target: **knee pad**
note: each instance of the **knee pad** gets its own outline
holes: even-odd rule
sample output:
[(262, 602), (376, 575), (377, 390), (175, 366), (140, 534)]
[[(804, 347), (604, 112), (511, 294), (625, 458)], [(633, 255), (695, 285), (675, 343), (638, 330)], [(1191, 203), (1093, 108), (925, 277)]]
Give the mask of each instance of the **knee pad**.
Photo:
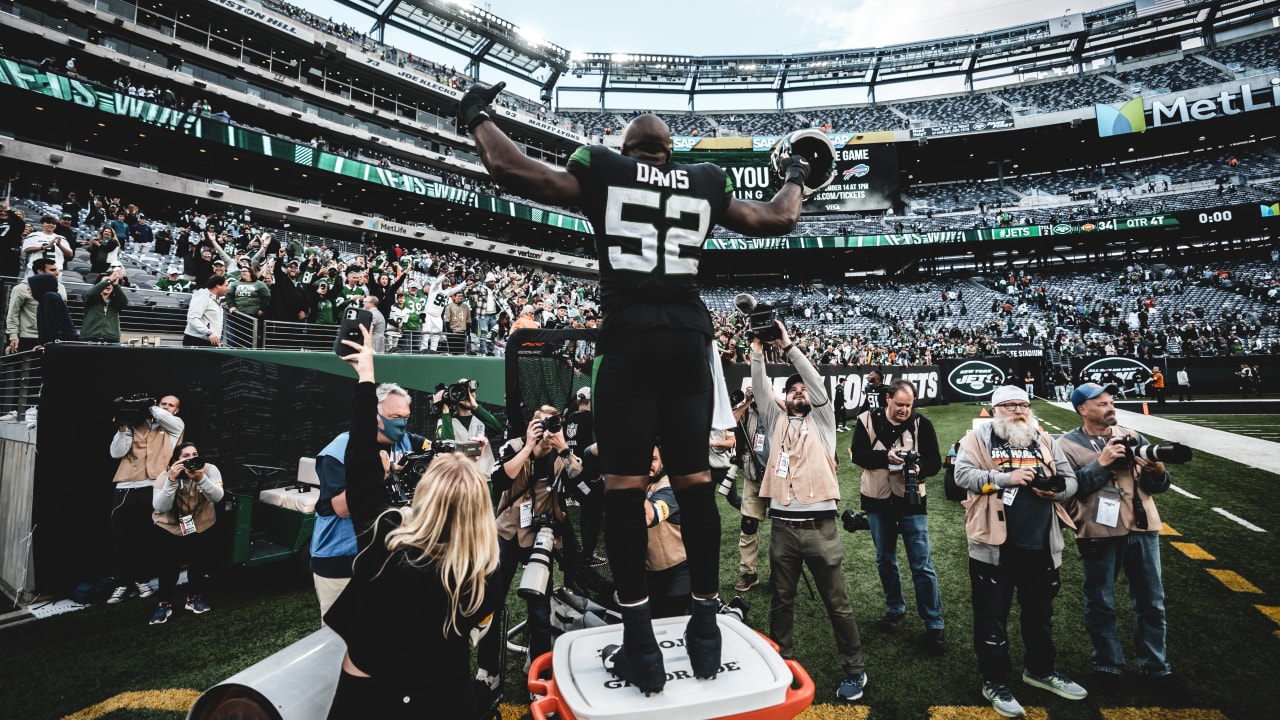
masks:
[(759, 521), (754, 518), (743, 516), (741, 519), (741, 532), (746, 535), (755, 535), (758, 531)]

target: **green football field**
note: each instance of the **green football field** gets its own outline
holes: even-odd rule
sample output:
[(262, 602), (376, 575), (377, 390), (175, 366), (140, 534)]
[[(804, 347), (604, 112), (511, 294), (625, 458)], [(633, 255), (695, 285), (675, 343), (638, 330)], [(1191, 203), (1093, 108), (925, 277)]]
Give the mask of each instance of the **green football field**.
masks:
[[(1177, 490), (1157, 499), (1166, 527), (1161, 541), (1169, 632), (1169, 659), (1189, 690), (1187, 700), (1158, 696), (1138, 679), (1131, 655), (1126, 692), (1071, 702), (1015, 682), (1013, 689), (1032, 717), (1072, 720), (1159, 718), (1247, 720), (1280, 716), (1271, 706), (1280, 658), (1280, 573), (1276, 568), (1280, 504), (1271, 494), (1276, 477), (1241, 464), (1248, 458), (1225, 458), (1198, 451), (1190, 464), (1170, 467)], [(281, 565), (238, 571), (225, 578), (211, 594), (212, 612), (198, 617), (178, 609), (167, 625), (147, 626), (151, 602), (133, 599), (0, 629), (0, 705), (3, 717), (166, 720), (182, 719), (198, 693), (314, 631), (319, 626), (314, 594), (297, 569)], [(867, 533), (844, 534), (846, 579), (860, 625), (870, 680), (864, 700), (852, 706), (835, 705), (834, 688), (842, 677), (823, 603), (801, 587), (796, 608), (797, 658), (815, 680), (817, 696), (805, 718), (996, 718), (982, 698), (972, 643), (967, 556), (960, 505), (944, 499), (939, 476), (928, 481), (933, 556), (941, 583), (949, 651), (938, 658), (918, 647), (924, 628), (912, 613), (903, 632), (889, 635), (876, 626), (885, 609)], [(1062, 570), (1063, 589), (1055, 604), (1055, 635), (1059, 668), (1083, 682), (1089, 671), (1089, 643), (1083, 627), (1080, 558), (1069, 539)], [(1181, 416), (1175, 419), (1274, 440), (1280, 416)], [(925, 409), (945, 445), (959, 438), (979, 414), (979, 406), (957, 404)], [(738, 515), (722, 500), (722, 593), (728, 598), (738, 574)], [(762, 525), (762, 584), (747, 593), (749, 625), (766, 632), (768, 612), (767, 560), (768, 524)], [(508, 720), (528, 715), (521, 658), (512, 656), (507, 673), (503, 716)], [(846, 458), (852, 432), (839, 434), (844, 507), (856, 507), (858, 472)], [(1034, 407), (1051, 433), (1076, 426), (1074, 414), (1037, 401)], [(1021, 656), (1016, 604), (1009, 626), (1016, 674)], [(1120, 597), (1120, 632), (1127, 651), (1131, 649), (1126, 597)], [(513, 591), (508, 601), (514, 622), (524, 618), (523, 604)], [(909, 574), (903, 574), (909, 607), (913, 607)]]

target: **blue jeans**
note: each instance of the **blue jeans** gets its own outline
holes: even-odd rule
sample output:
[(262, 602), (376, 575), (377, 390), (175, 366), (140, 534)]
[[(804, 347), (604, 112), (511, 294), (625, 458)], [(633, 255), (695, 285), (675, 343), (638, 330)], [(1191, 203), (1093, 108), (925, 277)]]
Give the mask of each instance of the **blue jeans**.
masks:
[(939, 586), (931, 555), (927, 514), (917, 514), (896, 516), (892, 513), (869, 512), (867, 516), (876, 553), (876, 563), (885, 597), (887, 613), (904, 615), (906, 607), (896, 553), (898, 537), (902, 537), (911, 571), (917, 610), (927, 629), (940, 629), (944, 627)]
[(1120, 674), (1125, 664), (1123, 650), (1118, 637), (1115, 603), (1115, 581), (1122, 568), (1127, 578), (1133, 613), (1133, 642), (1140, 670), (1145, 674), (1156, 676), (1166, 675), (1172, 671), (1166, 660), (1166, 624), (1158, 532), (1134, 532), (1125, 536), (1089, 541), (1096, 545), (1086, 558), (1082, 553), (1084, 597), (1084, 622), (1093, 644), (1092, 661), (1095, 669)]
[(480, 354), (486, 356), (494, 354), (493, 349), (492, 332), (496, 325), (497, 315), (479, 315), (477, 318), (477, 336), (479, 340)]

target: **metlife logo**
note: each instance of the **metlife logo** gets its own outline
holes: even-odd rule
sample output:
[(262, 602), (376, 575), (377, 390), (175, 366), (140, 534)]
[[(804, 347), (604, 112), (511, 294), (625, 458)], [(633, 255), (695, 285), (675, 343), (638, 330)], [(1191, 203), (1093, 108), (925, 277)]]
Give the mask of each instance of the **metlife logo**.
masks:
[(1097, 119), (1099, 138), (1145, 131), (1150, 128), (1156, 128), (1280, 107), (1280, 78), (1271, 78), (1266, 86), (1254, 88), (1248, 84), (1240, 84), (1238, 92), (1223, 91), (1214, 97), (1188, 101), (1187, 95), (1181, 95), (1168, 102), (1152, 99), (1150, 109), (1144, 112), (1142, 98), (1135, 98), (1119, 105), (1095, 104), (1095, 115)]

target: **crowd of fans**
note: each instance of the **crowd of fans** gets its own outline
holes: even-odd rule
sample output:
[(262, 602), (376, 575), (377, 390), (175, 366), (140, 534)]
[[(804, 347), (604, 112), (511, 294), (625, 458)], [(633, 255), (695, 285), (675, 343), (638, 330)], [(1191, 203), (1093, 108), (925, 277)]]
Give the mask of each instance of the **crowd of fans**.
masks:
[[(462, 254), (327, 240), (258, 221), (248, 210), (210, 213), (193, 208), (160, 207), (149, 220), (140, 205), (93, 191), (66, 192), (55, 179), (25, 181), (16, 176), (16, 188), (41, 200), (29, 203), (31, 217), (15, 230), (20, 238), (36, 233), (35, 214), (60, 215), (56, 228), (78, 252), (64, 261), (66, 281), (94, 284), (120, 267), (131, 266), (119, 284), (180, 294), (204, 287), (211, 274), (227, 275), (232, 287), (223, 301), (230, 309), (248, 303), (250, 315), (266, 320), (336, 326), (352, 301), (373, 297), (390, 333), (420, 340), (385, 344), (387, 351), (501, 353), (510, 330), (521, 327), (580, 328), (597, 326), (600, 316), (598, 283)], [(1077, 356), (1118, 354), (1153, 360), (1165, 356), (1228, 355), (1279, 352), (1280, 284), (1274, 250), (1271, 259), (1229, 267), (1145, 267), (1136, 264), (1084, 274), (1008, 274), (979, 281), (904, 281), (880, 278), (829, 286), (799, 285), (766, 290), (793, 302), (781, 312), (796, 343), (815, 363), (845, 365), (928, 365), (942, 358), (998, 357), (1013, 343), (1039, 348), (1055, 360)], [(710, 286), (703, 291), (719, 331), (722, 358), (731, 362), (748, 361), (744, 320), (727, 298), (740, 289)], [(430, 342), (432, 316), (456, 321), (441, 331), (443, 342)], [(23, 254), (20, 278), (29, 275), (34, 260), (54, 252)]]

